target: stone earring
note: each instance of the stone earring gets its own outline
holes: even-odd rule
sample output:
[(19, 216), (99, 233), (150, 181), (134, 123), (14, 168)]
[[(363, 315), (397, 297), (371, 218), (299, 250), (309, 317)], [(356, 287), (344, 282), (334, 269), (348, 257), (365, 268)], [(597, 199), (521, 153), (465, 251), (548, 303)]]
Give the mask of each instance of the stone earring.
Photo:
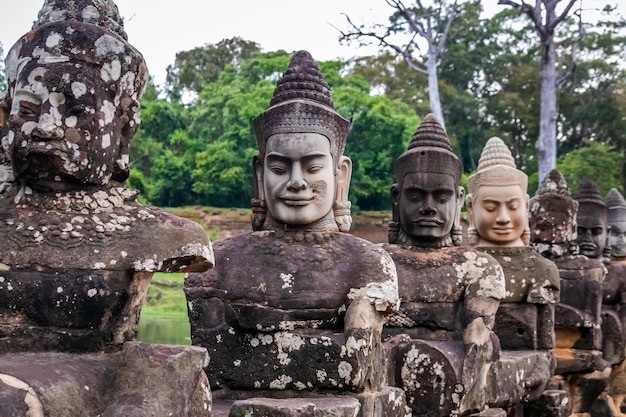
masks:
[(462, 235), (463, 233), (462, 226), (455, 224), (452, 227), (450, 236), (452, 241), (453, 246), (461, 246), (462, 244)]
[(388, 225), (388, 242), (392, 244), (397, 243), (398, 241), (400, 229), (400, 223), (395, 221), (391, 221)]
[(342, 201), (336, 200), (333, 206), (333, 210), (336, 224), (341, 232), (349, 232), (352, 223), (351, 210), (351, 201)]
[(263, 229), (265, 222), (267, 214), (266, 203), (264, 199), (253, 198), (251, 201), (252, 210), (251, 219), (252, 227), (254, 231), (258, 231)]

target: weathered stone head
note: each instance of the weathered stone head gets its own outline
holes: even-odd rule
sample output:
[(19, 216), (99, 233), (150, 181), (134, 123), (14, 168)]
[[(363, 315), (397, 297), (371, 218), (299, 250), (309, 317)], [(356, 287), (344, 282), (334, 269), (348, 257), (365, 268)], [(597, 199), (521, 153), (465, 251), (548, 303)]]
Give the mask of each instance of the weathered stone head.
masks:
[(253, 230), (301, 227), (313, 230), (336, 229), (347, 232), (351, 226), (350, 205), (347, 196), (352, 167), (350, 159), (343, 154), (350, 123), (335, 111), (329, 88), (317, 66), (308, 52), (300, 51), (294, 54), (286, 71), (278, 83), (268, 109), (253, 121), (260, 153), (254, 159), (257, 198), (253, 200)]
[(535, 195), (530, 201), (529, 219), (531, 232), (531, 243), (542, 255), (549, 252), (550, 256), (561, 256), (570, 251), (570, 245), (576, 240), (576, 216), (578, 209), (578, 202), (573, 199), (569, 190), (565, 179), (558, 170), (554, 169), (549, 172), (540, 185)]
[(15, 177), (21, 184), (43, 191), (54, 191), (121, 186), (128, 177), (128, 150), (130, 141), (139, 126), (139, 102), (147, 80), (147, 70), (142, 55), (128, 43), (116, 5), (111, 0), (46, 0), (32, 29), (9, 50), (5, 63), (9, 88), (5, 106), (9, 107), (9, 130), (6, 141)]
[(626, 201), (621, 193), (617, 189), (612, 188), (607, 195), (605, 199), (605, 203), (608, 209), (608, 219), (609, 231), (608, 244), (610, 248), (612, 258), (621, 260), (626, 259)]
[(606, 247), (608, 230), (608, 210), (602, 198), (597, 183), (586, 179), (580, 186), (574, 198), (579, 203), (579, 207), (577, 217), (577, 237), (576, 241), (580, 248), (581, 254), (591, 258), (601, 258)]
[(393, 215), (393, 221), (390, 225), (389, 242), (412, 244), (420, 246), (443, 246), (460, 245), (461, 239), (460, 212), (463, 204), (464, 190), (459, 184), (463, 169), (460, 159), (453, 153), (448, 137), (434, 114), (428, 114), (415, 132), (406, 152), (395, 161), (394, 168), (395, 182), (391, 189), (391, 196)]
[(528, 245), (530, 240), (528, 223), (529, 197), (527, 193), (527, 175), (516, 168), (515, 162), (506, 144), (500, 138), (494, 137), (487, 141), (479, 160), (479, 165), (476, 172), (468, 178), (468, 188), (469, 194), (466, 201), (470, 224), (468, 231), (470, 244), (478, 246), (502, 246), (511, 247)]

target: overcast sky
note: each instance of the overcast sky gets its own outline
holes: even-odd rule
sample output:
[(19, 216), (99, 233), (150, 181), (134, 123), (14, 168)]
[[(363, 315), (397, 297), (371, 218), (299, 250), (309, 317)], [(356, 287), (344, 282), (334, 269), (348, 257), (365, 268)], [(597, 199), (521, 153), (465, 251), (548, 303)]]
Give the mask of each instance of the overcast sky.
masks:
[[(358, 54), (353, 48), (338, 45), (339, 32), (332, 26), (345, 27), (344, 13), (373, 21), (383, 12), (386, 18), (389, 8), (383, 0), (318, 0), (314, 2), (291, 0), (245, 0), (229, 1), (183, 0), (115, 0), (120, 12), (125, 21), (125, 27), (130, 43), (142, 52), (157, 85), (164, 83), (166, 67), (174, 62), (176, 52), (190, 49), (207, 44), (214, 44), (221, 40), (238, 36), (246, 40), (257, 42), (265, 52), (283, 49), (290, 52), (302, 49), (308, 50), (316, 60), (327, 60), (339, 57), (350, 57)], [(4, 5), (0, 25), (0, 38), (5, 54), (18, 38), (30, 30), (44, 0), (0, 0), (0, 4), (11, 1), (9, 8)]]
[[(237, 36), (258, 43), (264, 51), (284, 50), (291, 52), (301, 49), (309, 50), (315, 60), (328, 60), (340, 57), (346, 58), (361, 54), (375, 53), (376, 48), (364, 49), (339, 45), (339, 32), (333, 26), (345, 28), (346, 22), (342, 12), (348, 15), (356, 22), (385, 22), (391, 10), (384, 0), (319, 0), (313, 1), (293, 0), (114, 0), (124, 20), (129, 42), (142, 52), (157, 85), (163, 85), (166, 67), (174, 62), (176, 53)], [(0, 22), (0, 38), (5, 54), (18, 38), (30, 30), (44, 0), (0, 0), (2, 11)], [(497, 0), (484, 0), (485, 7), (498, 12), (503, 6), (497, 6)], [(585, 0), (586, 7), (596, 7), (608, 0)]]

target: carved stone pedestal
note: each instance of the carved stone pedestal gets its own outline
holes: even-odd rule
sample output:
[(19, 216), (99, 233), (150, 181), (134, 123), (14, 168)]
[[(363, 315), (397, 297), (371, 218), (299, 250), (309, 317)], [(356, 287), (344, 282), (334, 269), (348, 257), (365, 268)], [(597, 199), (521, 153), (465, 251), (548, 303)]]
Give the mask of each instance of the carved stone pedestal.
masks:
[(67, 417), (71, 416), (140, 417), (151, 415), (189, 417), (209, 417), (211, 413), (211, 396), (207, 378), (202, 370), (209, 358), (205, 349), (196, 347), (152, 344), (130, 342), (125, 344), (121, 352), (111, 353), (74, 354), (53, 352), (0, 354), (0, 415), (16, 417), (44, 416)]

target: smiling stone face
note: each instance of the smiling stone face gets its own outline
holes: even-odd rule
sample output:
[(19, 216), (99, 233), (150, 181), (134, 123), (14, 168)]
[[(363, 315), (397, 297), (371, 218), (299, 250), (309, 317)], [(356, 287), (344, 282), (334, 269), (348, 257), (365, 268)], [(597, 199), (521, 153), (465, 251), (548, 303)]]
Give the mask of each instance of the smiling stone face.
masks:
[(332, 215), (335, 189), (335, 179), (333, 163), (333, 159), (330, 153), (330, 141), (322, 135), (317, 133), (295, 133), (293, 134), (277, 134), (268, 139), (264, 167), (264, 185), (268, 211), (272, 218), (283, 223), (293, 225), (303, 225), (310, 224)]

